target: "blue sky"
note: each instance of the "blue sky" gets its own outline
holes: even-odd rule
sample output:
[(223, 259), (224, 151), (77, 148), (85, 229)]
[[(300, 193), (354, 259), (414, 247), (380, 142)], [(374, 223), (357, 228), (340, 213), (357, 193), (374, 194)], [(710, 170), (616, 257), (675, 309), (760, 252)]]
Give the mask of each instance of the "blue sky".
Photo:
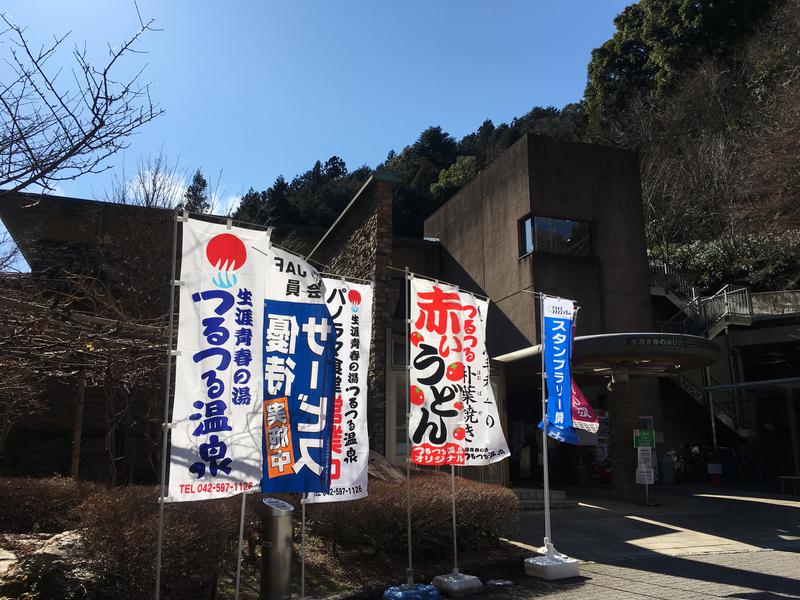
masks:
[[(129, 177), (139, 159), (163, 151), (185, 171), (201, 167), (209, 180), (218, 180), (221, 202), (231, 202), (250, 187), (266, 189), (280, 173), (289, 178), (334, 154), (344, 159), (350, 168), (380, 163), (390, 149), (400, 150), (429, 125), (440, 125), (457, 139), (473, 130), (487, 117), (498, 123), (526, 113), (534, 105), (561, 107), (582, 97), (590, 52), (613, 34), (613, 18), (633, 0), (410, 0), (383, 2), (374, 0), (233, 2), (138, 0), (142, 16), (155, 19), (161, 31), (147, 34), (138, 47), (148, 53), (126, 58), (125, 69), (148, 65), (143, 77), (152, 83), (152, 97), (166, 112), (132, 138), (129, 150), (109, 161), (120, 177), (123, 160)], [(137, 19), (133, 1), (4, 0), (2, 8), (36, 40), (71, 31), (70, 42), (86, 44), (90, 54), (101, 57), (106, 44), (118, 44), (137, 28)], [(65, 183), (58, 190), (66, 195), (101, 199), (110, 185), (110, 172)]]

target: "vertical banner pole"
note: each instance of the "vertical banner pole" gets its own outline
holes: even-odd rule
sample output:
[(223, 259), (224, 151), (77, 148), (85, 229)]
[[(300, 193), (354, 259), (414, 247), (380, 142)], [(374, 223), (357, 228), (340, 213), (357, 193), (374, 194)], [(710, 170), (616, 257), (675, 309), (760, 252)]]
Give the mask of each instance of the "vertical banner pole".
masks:
[(306, 520), (306, 498), (307, 494), (304, 493), (301, 498), (301, 594), (300, 599), (305, 600), (305, 554)]
[(410, 372), (411, 368), (410, 361), (410, 329), (411, 323), (410, 310), (411, 296), (410, 275), (409, 268), (405, 267), (406, 311), (406, 332), (405, 339), (406, 361), (406, 396), (404, 400), (406, 408), (406, 444), (407, 448), (406, 475), (407, 519), (408, 567), (406, 573), (407, 585), (414, 585), (414, 578), (412, 556), (411, 481), (411, 449), (410, 426), (410, 393), (411, 383)]
[(164, 535), (164, 514), (168, 444), (169, 411), (170, 399), (172, 351), (174, 331), (175, 290), (178, 220), (178, 212), (174, 211), (173, 245), (170, 286), (169, 329), (165, 382), (165, 395), (162, 427), (163, 431), (162, 442), (161, 468), (159, 510), (159, 520), (156, 559), (155, 594), (155, 600), (160, 600), (160, 589), (163, 539)]
[(543, 486), (545, 521), (545, 536), (544, 541), (548, 557), (553, 559), (553, 548), (551, 536), (550, 509), (549, 474), (548, 458), (547, 417), (547, 411), (545, 393), (546, 378), (545, 371), (545, 356), (544, 303), (544, 295), (540, 296), (540, 328), (541, 358), (542, 362), (541, 369), (541, 391), (542, 413), (542, 436)]
[(455, 489), (455, 480), (454, 465), (451, 463), (451, 492), (452, 514), (453, 541), (454, 551), (454, 564), (453, 575), (459, 575), (458, 563), (457, 540), (456, 510)]
[(241, 571), (243, 544), (243, 537), (245, 517), (247, 492), (242, 492), (242, 499), (239, 529), (238, 547), (237, 554), (237, 563), (235, 587), (235, 600), (239, 600), (240, 589)]

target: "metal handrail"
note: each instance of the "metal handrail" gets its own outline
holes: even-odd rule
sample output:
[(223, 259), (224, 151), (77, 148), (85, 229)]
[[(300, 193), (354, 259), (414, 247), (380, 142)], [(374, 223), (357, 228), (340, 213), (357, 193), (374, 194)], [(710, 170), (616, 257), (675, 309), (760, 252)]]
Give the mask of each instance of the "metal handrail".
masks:
[(695, 281), (685, 273), (668, 268), (668, 265), (659, 259), (649, 259), (649, 270), (651, 278), (651, 284), (656, 284), (666, 289), (670, 289), (680, 293), (684, 298), (691, 298), (694, 294)]
[(727, 316), (752, 317), (752, 305), (749, 288), (727, 284), (713, 295), (706, 297), (696, 297), (690, 301), (667, 321), (663, 321), (658, 323), (660, 331), (702, 335), (709, 331), (718, 321)]
[(706, 322), (709, 328), (718, 321), (728, 315), (747, 317), (752, 317), (752, 308), (749, 289), (745, 287), (735, 287), (731, 284), (727, 284), (711, 297), (704, 298), (702, 304)]
[[(725, 389), (726, 395), (721, 398), (715, 396), (714, 406), (718, 410), (726, 414), (734, 423), (737, 428), (742, 427), (742, 408), (741, 404), (744, 400), (743, 396), (737, 395), (733, 391)], [(709, 385), (715, 384), (720, 385), (721, 383), (718, 379), (709, 373)]]

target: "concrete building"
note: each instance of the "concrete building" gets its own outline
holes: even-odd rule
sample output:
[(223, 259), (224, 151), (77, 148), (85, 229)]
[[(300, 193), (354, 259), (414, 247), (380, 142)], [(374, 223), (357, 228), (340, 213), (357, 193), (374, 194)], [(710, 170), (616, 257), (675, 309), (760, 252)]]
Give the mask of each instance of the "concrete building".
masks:
[[(491, 298), (487, 346), (493, 359), (491, 377), (512, 459), (482, 469), (465, 469), (467, 476), (519, 486), (540, 486), (540, 398), (539, 311), (534, 291), (574, 299), (579, 305), (573, 370), (588, 399), (604, 416), (598, 437), (582, 433), (580, 447), (551, 443), (555, 483), (604, 486), (609, 478), (618, 494), (631, 497), (640, 494), (633, 481), (637, 455), (631, 438), (633, 428), (655, 428), (661, 481), (670, 481), (686, 447), (722, 446), (735, 453), (736, 477), (762, 478), (800, 472), (797, 396), (800, 353), (800, 292), (754, 295), (732, 288), (715, 297), (694, 298), (688, 277), (647, 262), (637, 155), (631, 152), (578, 143), (558, 143), (539, 136), (524, 136), (424, 222), (425, 239), (396, 238), (392, 233), (392, 204), (395, 179), (386, 173), (375, 173), (326, 232), (299, 231), (296, 249), (327, 272), (375, 281), (375, 299), (368, 413), (371, 448), (400, 463), (406, 455), (405, 269), (452, 283)], [(103, 224), (119, 219), (131, 208), (52, 197), (30, 209), (22, 195), (17, 205), (0, 206), (0, 216), (27, 256), (46, 257), (46, 261), (28, 260), (35, 273), (54, 273), (72, 252), (40, 252), (44, 248), (85, 247), (113, 245), (102, 224), (88, 236), (84, 226), (68, 227), (73, 212), (108, 214)], [(125, 271), (126, 252), (102, 253), (102, 262), (109, 278)], [(171, 215), (158, 210), (149, 228), (171, 237)], [(155, 277), (169, 286), (163, 253), (159, 252)], [(291, 233), (278, 227), (279, 237)]]

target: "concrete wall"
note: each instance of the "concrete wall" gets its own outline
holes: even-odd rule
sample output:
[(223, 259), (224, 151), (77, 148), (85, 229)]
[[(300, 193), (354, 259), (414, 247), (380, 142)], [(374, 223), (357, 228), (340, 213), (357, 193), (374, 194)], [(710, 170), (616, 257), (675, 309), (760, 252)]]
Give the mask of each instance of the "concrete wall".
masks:
[(467, 289), (488, 295), (494, 301), (488, 319), (489, 353), (493, 356), (531, 345), (536, 343), (536, 328), (534, 316), (534, 296), (520, 291), (533, 287), (532, 261), (530, 257), (520, 259), (516, 222), (530, 213), (530, 190), (528, 166), (528, 137), (523, 137), (456, 195), (425, 221), (425, 235), (439, 239), (441, 247), (441, 279), (453, 282)]
[(751, 294), (752, 311), (756, 315), (768, 315), (770, 316), (800, 313), (800, 290), (781, 290), (783, 291), (764, 292)]
[[(487, 331), (489, 356), (496, 356), (537, 344), (538, 314), (536, 298), (528, 292), (534, 290), (577, 300), (579, 307), (577, 335), (620, 332), (653, 331), (653, 321), (637, 155), (631, 152), (586, 144), (555, 142), (544, 137), (528, 135), (517, 142), (425, 222), (425, 235), (440, 239), (441, 278), (483, 292), (493, 300)], [(658, 429), (663, 421), (656, 380), (639, 380), (622, 384), (609, 397), (613, 445), (621, 448), (611, 455), (617, 475), (616, 489), (623, 495), (631, 493), (635, 459), (630, 430), (638, 426), (640, 415), (652, 415)], [(533, 427), (539, 412), (538, 361), (526, 360), (507, 366), (508, 416), (510, 428), (527, 448), (512, 452), (511, 479), (526, 480), (524, 465), (527, 454), (535, 452)], [(545, 252), (535, 247), (532, 253), (520, 257), (519, 222), (530, 215), (590, 223), (593, 245), (591, 256), (572, 256)]]
[(653, 322), (638, 163), (635, 153), (623, 150), (579, 143), (558, 143), (539, 136), (531, 136), (528, 141), (532, 213), (538, 216), (552, 217), (591, 223), (593, 243), (592, 257), (563, 256), (535, 251), (533, 261), (535, 287), (544, 292), (575, 299), (581, 307), (578, 320), (578, 335), (652, 330)]
[[(496, 305), (489, 324), (489, 354), (502, 354), (537, 343), (535, 298), (522, 290), (535, 290), (575, 299), (581, 307), (578, 320), (578, 334), (652, 330), (653, 322), (637, 156), (632, 152), (587, 144), (555, 142), (539, 135), (523, 137), (425, 222), (425, 235), (439, 239), (441, 246), (441, 278), (487, 294)], [(536, 251), (520, 258), (518, 222), (531, 214), (591, 223), (594, 250), (591, 257), (567, 256)]]
[(387, 345), (386, 333), (391, 324), (391, 308), (393, 304), (391, 278), (388, 267), (391, 261), (392, 243), (392, 182), (376, 175), (369, 180), (338, 220), (328, 231), (311, 257), (327, 265), (327, 271), (340, 275), (369, 280), (374, 280), (374, 296), (368, 396), (368, 423), (370, 438), (370, 447), (381, 454), (385, 453), (386, 357)]

